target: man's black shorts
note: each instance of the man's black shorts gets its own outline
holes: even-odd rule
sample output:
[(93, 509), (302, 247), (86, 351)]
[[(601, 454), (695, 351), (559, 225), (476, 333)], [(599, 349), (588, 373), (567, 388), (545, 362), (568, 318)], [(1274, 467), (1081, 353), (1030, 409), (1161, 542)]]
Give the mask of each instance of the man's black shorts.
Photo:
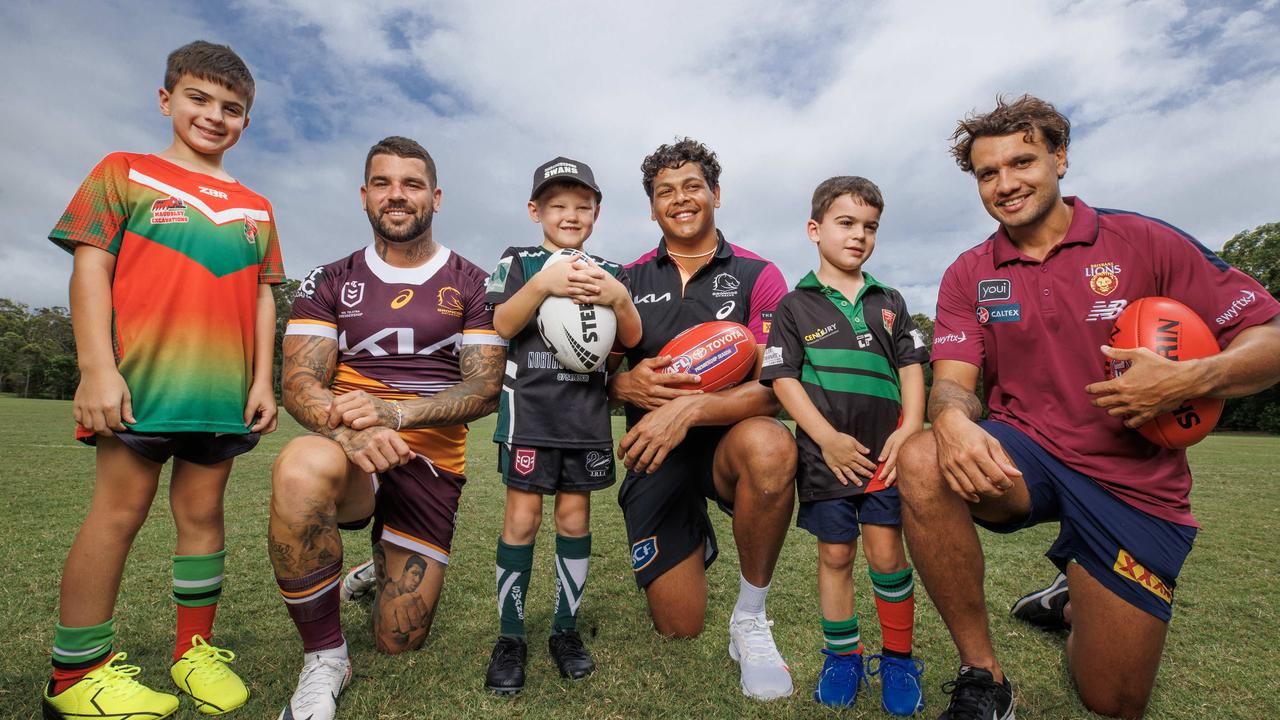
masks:
[(728, 429), (724, 427), (691, 428), (683, 443), (673, 450), (654, 474), (640, 474), (628, 470), (617, 499), (623, 511), (631, 550), (631, 558), (637, 584), (642, 589), (683, 560), (704, 543), (704, 566), (709, 566), (718, 554), (715, 534), (708, 517), (706, 499), (715, 500), (722, 510), (732, 515), (732, 509), (717, 495), (713, 480), (713, 466), (716, 448)]

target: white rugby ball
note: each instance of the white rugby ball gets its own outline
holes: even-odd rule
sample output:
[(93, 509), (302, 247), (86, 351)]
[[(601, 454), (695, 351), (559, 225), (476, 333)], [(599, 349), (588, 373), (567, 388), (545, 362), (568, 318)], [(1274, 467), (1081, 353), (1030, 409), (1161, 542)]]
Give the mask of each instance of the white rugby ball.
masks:
[[(541, 303), (536, 316), (537, 327), (544, 342), (564, 368), (579, 373), (593, 372), (603, 364), (613, 346), (616, 333), (616, 317), (611, 307), (588, 304), (576, 304), (568, 297), (550, 296)], [(589, 256), (578, 250), (565, 248), (553, 253), (544, 264), (544, 269), (557, 262), (581, 259), (594, 265)]]

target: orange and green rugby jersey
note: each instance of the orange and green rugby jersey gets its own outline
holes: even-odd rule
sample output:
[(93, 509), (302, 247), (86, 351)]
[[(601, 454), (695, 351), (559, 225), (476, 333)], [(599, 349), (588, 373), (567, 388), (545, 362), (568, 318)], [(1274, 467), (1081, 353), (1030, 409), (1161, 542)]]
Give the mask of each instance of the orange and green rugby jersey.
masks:
[(268, 200), (241, 185), (187, 170), (153, 155), (114, 152), (103, 159), (84, 181), (48, 238), (71, 253), (79, 243), (100, 248), (117, 256), (111, 294), (113, 347), (117, 365), (129, 388), (136, 422), (129, 428), (139, 432), (249, 432), (242, 418), (252, 374), (258, 284), (276, 284), (285, 280), (273, 212)]

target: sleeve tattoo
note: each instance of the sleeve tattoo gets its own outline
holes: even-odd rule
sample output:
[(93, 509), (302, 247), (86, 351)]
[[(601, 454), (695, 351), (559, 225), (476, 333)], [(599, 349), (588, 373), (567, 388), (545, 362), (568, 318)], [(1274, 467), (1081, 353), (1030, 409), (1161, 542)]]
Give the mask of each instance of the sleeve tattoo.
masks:
[(284, 337), (282, 356), (282, 398), (285, 408), (300, 424), (312, 431), (332, 437), (334, 432), (327, 426), (328, 411), (335, 395), (328, 389), (336, 370), (338, 347), (335, 340), (316, 336), (295, 335)]
[(967, 389), (951, 380), (942, 380), (935, 383), (930, 392), (928, 407), (928, 415), (931, 422), (936, 421), (940, 414), (949, 409), (958, 409), (971, 420), (976, 421), (982, 417), (983, 407), (981, 402), (974, 391)]
[(496, 411), (506, 357), (506, 347), (496, 345), (478, 344), (462, 346), (459, 359), (462, 379), (459, 383), (430, 397), (401, 402), (404, 415), (403, 427), (425, 427), (453, 425), (470, 421)]

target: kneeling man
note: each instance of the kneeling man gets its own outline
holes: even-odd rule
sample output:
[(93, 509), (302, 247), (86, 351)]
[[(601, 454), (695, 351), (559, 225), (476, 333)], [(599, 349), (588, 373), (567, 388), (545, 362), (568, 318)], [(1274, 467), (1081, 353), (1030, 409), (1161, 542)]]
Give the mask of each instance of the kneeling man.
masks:
[(505, 343), (495, 332), (483, 298), (488, 273), (432, 240), (431, 222), (442, 201), (433, 160), (418, 142), (389, 136), (369, 151), (361, 197), (374, 232), (374, 242), (349, 256), (311, 271), (298, 291), (283, 345), (283, 404), (310, 433), (291, 441), (273, 467), (269, 536), (270, 554), (280, 591), (303, 642), (304, 664), (296, 691), (280, 718), (329, 720), (335, 716), (337, 698), (352, 674), (340, 623), (339, 596), (343, 557), (339, 528), (358, 529), (373, 520), (374, 565), (378, 589), (371, 614), (377, 649), (390, 655), (422, 646), (430, 628), (448, 560), (464, 469), (466, 422), (494, 411), (505, 357)]

